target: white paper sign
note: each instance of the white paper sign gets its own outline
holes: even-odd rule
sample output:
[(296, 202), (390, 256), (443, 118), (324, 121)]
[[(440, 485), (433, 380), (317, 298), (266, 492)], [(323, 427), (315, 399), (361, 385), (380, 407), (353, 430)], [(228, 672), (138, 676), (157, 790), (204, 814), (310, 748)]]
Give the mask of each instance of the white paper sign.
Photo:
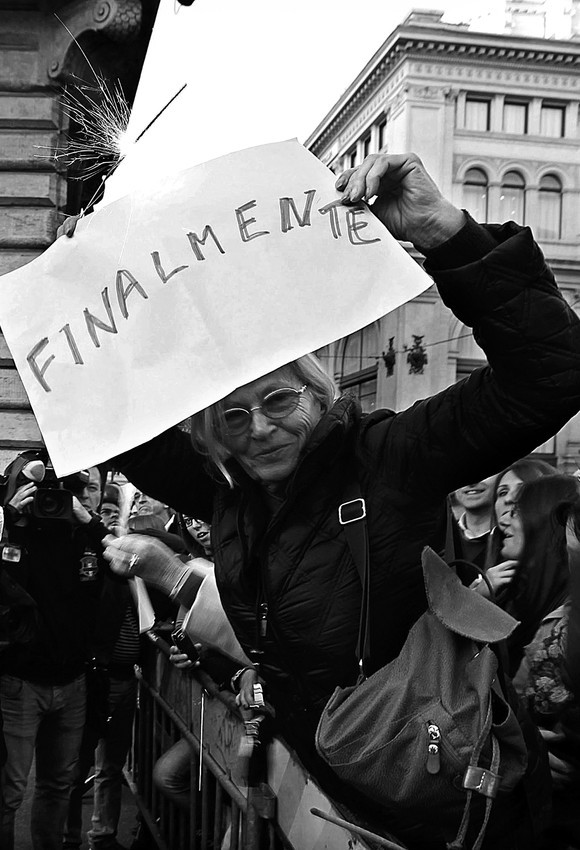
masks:
[(348, 208), (339, 203), (332, 173), (294, 139), (241, 151), (183, 171), (110, 204), (80, 222), (74, 238), (61, 237), (39, 259), (3, 277), (0, 283), (0, 323), (28, 394), (57, 474), (61, 476), (108, 459), (145, 441), (253, 379), (370, 323), (426, 289), (432, 282), (365, 207)]
[(143, 634), (151, 629), (155, 623), (155, 614), (145, 582), (139, 576), (134, 576), (129, 581), (129, 586), (137, 609), (139, 634)]

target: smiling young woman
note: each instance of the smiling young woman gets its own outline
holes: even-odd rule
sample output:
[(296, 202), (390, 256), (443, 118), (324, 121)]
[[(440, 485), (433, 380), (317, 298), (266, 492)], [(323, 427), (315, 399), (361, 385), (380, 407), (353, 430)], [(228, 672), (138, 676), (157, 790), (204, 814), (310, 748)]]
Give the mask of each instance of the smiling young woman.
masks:
[(555, 510), (559, 504), (574, 502), (578, 494), (578, 483), (574, 476), (554, 475), (542, 477), (523, 485), (519, 492), (517, 503), (510, 511), (509, 517), (504, 515), (504, 542), (501, 555), (519, 560), (518, 566), (511, 590), (510, 598), (505, 607), (521, 623), (508, 640), (511, 676), (515, 673), (523, 657), (524, 648), (530, 641), (545, 616), (562, 604), (567, 597), (569, 588), (569, 573), (565, 526), (557, 521)]

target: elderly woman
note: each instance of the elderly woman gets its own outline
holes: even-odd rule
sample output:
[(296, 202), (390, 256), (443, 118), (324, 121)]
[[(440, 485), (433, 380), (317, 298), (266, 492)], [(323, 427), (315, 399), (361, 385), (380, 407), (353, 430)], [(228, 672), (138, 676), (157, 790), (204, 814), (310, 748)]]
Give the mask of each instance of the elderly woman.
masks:
[[(366, 503), (370, 550), (372, 667), (379, 668), (398, 654), (412, 624), (427, 607), (419, 558), (425, 544), (440, 547), (446, 494), (467, 482), (482, 479), (503, 468), (554, 434), (580, 407), (580, 323), (561, 296), (529, 230), (512, 224), (483, 227), (445, 200), (415, 155), (373, 155), (336, 181), (346, 204), (377, 196), (371, 208), (396, 238), (413, 242), (427, 257), (425, 268), (433, 276), (445, 303), (474, 331), (491, 364), (462, 381), (398, 414), (382, 409), (363, 417), (356, 399), (337, 395), (334, 385), (313, 357), (308, 355), (234, 390), (224, 399), (192, 417), (191, 436), (175, 428), (117, 459), (117, 464), (134, 484), (189, 515), (211, 520), (216, 576), (223, 607), (246, 654), (257, 663), (283, 732), (323, 783), (329, 779), (313, 748), (314, 731), (322, 708), (336, 686), (353, 683), (358, 675), (355, 655), (361, 598), (360, 583), (339, 518), (339, 506), (350, 498), (351, 484), (358, 482)], [(187, 590), (187, 568), (137, 545), (135, 536), (116, 542), (108, 554), (119, 571), (163, 574), (178, 598)], [(516, 847), (517, 832), (524, 829), (520, 792), (495, 804), (484, 847)], [(445, 847), (435, 811), (433, 820), (410, 831), (412, 847)], [(536, 770), (538, 760), (531, 755), (529, 772)], [(533, 846), (528, 835), (520, 846)], [(531, 804), (539, 813), (541, 800)]]

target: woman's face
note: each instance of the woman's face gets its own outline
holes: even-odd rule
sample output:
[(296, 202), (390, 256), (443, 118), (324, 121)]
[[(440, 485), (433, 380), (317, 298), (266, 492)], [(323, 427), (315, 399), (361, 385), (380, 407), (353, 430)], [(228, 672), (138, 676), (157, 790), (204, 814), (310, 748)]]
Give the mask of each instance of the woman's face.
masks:
[(211, 528), (210, 524), (198, 519), (184, 516), (184, 521), (188, 534), (198, 543), (202, 546), (206, 554), (211, 554), (211, 539), (210, 532)]
[(575, 524), (573, 518), (569, 518), (566, 524), (566, 541), (568, 553), (574, 553), (578, 559), (580, 556), (580, 541), (576, 533)]
[(520, 489), (523, 483), (522, 479), (510, 470), (503, 475), (497, 487), (495, 505), (494, 505), (497, 522), (503, 532), (505, 523), (509, 518), (510, 512), (516, 501)]
[[(272, 419), (265, 415), (262, 409), (255, 409), (250, 413), (247, 430), (234, 436), (228, 435), (225, 439), (226, 448), (247, 472), (252, 477), (266, 485), (280, 483), (289, 477), (296, 467), (301, 453), (309, 437), (322, 415), (319, 403), (308, 387), (299, 395), (296, 408), (282, 418)], [(303, 385), (290, 369), (282, 368), (237, 389), (223, 400), (222, 409), (227, 411), (233, 408), (243, 408), (249, 410), (262, 404), (266, 396), (278, 389), (289, 388), (299, 391)]]
[(516, 505), (512, 507), (509, 513), (504, 514), (503, 527), (502, 525), (503, 537), (503, 543), (501, 551), (501, 556), (506, 559), (520, 559), (523, 549), (524, 541), (523, 528), (520, 514)]

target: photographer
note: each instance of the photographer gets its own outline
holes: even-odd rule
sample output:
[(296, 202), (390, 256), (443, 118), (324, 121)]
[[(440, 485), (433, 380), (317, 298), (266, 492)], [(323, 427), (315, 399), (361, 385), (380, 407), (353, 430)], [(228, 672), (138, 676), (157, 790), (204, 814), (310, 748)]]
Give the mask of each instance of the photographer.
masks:
[(27, 643), (10, 643), (0, 658), (0, 700), (8, 758), (2, 772), (3, 790), (0, 823), (0, 848), (14, 850), (14, 817), (22, 802), (33, 758), (36, 762), (36, 780), (31, 821), (32, 845), (45, 850), (60, 848), (72, 778), (84, 727), (86, 694), (85, 667), (104, 570), (101, 541), (107, 532), (101, 521), (82, 505), (94, 478), (87, 471), (59, 482), (45, 465), (46, 458), (37, 452), (24, 452), (9, 465), (4, 476), (4, 508), (5, 522), (2, 540), (2, 567), (36, 603), (37, 622), (35, 632)]

